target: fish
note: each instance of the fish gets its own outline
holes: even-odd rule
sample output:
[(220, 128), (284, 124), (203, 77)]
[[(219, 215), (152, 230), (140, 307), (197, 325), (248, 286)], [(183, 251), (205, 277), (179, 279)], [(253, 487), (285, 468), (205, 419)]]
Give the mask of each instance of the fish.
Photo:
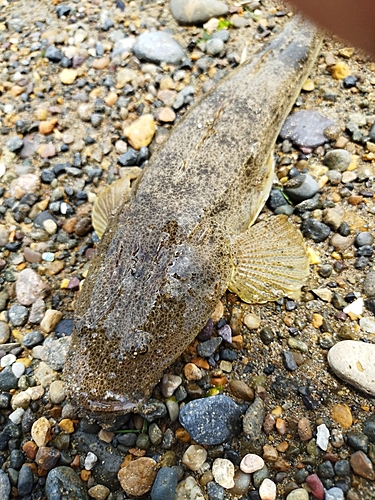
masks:
[(221, 81), (186, 113), (135, 180), (134, 176), (117, 182), (99, 197), (101, 205), (92, 218), (102, 236), (92, 260), (75, 308), (74, 327), (64, 372), (68, 396), (76, 406), (93, 415), (110, 415), (141, 411), (164, 372), (194, 339), (207, 322), (227, 288), (247, 303), (264, 303), (285, 296), (297, 298), (309, 272), (309, 263), (302, 234), (284, 215), (272, 216), (261, 222), (255, 222), (268, 197), (274, 178), (273, 148), (280, 130), (312, 68), (321, 44), (321, 35), (310, 23), (296, 16), (270, 43)]

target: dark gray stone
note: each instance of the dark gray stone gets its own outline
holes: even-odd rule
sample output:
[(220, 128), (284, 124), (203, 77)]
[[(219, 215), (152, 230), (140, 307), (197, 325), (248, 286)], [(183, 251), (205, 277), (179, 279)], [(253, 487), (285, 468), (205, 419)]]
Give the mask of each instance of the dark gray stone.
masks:
[(63, 55), (56, 47), (52, 46), (51, 46), (46, 49), (45, 57), (47, 58), (52, 62), (58, 63), (59, 62), (63, 59), (64, 56)]
[(223, 339), (223, 338), (219, 336), (220, 337), (215, 337), (204, 342), (201, 342), (197, 347), (197, 352), (199, 356), (204, 357), (208, 357), (212, 355), (220, 345), (222, 343)]
[(330, 227), (314, 218), (310, 218), (303, 221), (301, 225), (301, 230), (304, 237), (309, 238), (317, 242), (321, 242), (327, 239), (330, 234)]
[(178, 481), (178, 475), (176, 470), (172, 468), (168, 467), (162, 467), (158, 472), (153, 485), (151, 492), (151, 500), (173, 500), (174, 498), (177, 485)]
[(242, 412), (241, 408), (230, 398), (224, 395), (220, 395), (207, 398), (197, 399), (188, 403), (181, 409), (179, 418), (181, 423), (186, 429), (194, 440), (200, 444), (214, 445), (221, 444), (229, 440), (240, 432), (241, 428), (241, 423), (240, 419)]
[(86, 486), (75, 471), (69, 467), (63, 466), (51, 470), (48, 474), (45, 486), (45, 493), (48, 500), (89, 500), (87, 492)]
[(224, 500), (225, 496), (225, 492), (224, 488), (214, 481), (210, 481), (207, 485), (206, 487), (209, 500)]
[(288, 371), (294, 371), (298, 369), (298, 365), (297, 365), (293, 355), (291, 351), (283, 351), (282, 353), (283, 359), (283, 363), (285, 367)]
[(18, 386), (18, 379), (13, 373), (11, 366), (6, 366), (0, 373), (0, 390), (6, 392), (11, 390), (12, 389), (16, 389)]
[(374, 238), (371, 233), (367, 232), (360, 232), (356, 237), (354, 242), (357, 247), (370, 246), (374, 243)]
[(300, 174), (286, 182), (283, 187), (283, 189), (287, 196), (293, 201), (299, 203), (305, 200), (313, 197), (319, 190), (319, 186), (316, 180), (308, 174)]
[(138, 154), (137, 151), (132, 148), (129, 148), (126, 152), (119, 157), (118, 158), (118, 163), (123, 166), (135, 166), (137, 163), (137, 158)]
[(30, 494), (33, 488), (33, 475), (30, 467), (26, 465), (21, 468), (18, 477), (17, 487), (19, 496), (24, 496)]
[(23, 147), (23, 139), (17, 136), (16, 136), (9, 139), (6, 144), (9, 151), (14, 152), (18, 151), (19, 150)]
[(367, 454), (368, 448), (368, 443), (369, 439), (367, 435), (363, 433), (359, 432), (348, 432), (346, 436), (347, 438), (347, 443), (353, 450), (358, 451), (362, 451)]
[(9, 500), (11, 491), (11, 486), (8, 475), (1, 469), (0, 470), (0, 498), (3, 500)]
[(22, 343), (25, 347), (30, 348), (42, 343), (44, 341), (44, 337), (42, 333), (38, 331), (31, 331), (33, 332), (26, 333), (24, 337), (23, 338)]

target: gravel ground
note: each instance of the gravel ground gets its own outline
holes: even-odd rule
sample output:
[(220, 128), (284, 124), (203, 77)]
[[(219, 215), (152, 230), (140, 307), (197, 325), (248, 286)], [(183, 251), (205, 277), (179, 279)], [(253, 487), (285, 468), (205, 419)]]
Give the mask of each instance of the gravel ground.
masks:
[[(173, 18), (168, 2), (64, 2), (1, 2), (0, 19), (0, 266), (2, 271), (0, 279), (0, 498), (46, 499), (226, 499), (351, 500), (375, 498), (375, 444), (374, 389), (375, 279), (372, 257), (374, 248), (375, 66), (368, 57), (344, 44), (327, 39), (294, 109), (297, 113), (285, 125), (275, 151), (277, 159), (275, 188), (259, 220), (284, 212), (303, 231), (311, 263), (311, 274), (299, 300), (249, 306), (227, 292), (209, 323), (186, 352), (174, 364), (154, 391), (146, 416), (126, 415), (102, 424), (83, 418), (65, 397), (62, 370), (73, 325), (74, 303), (99, 239), (91, 226), (92, 205), (103, 187), (129, 172), (128, 167), (144, 168), (150, 155), (195, 100), (240, 63), (244, 51), (249, 55), (280, 31), (291, 15), (287, 7), (270, 1), (238, 3), (172, 1)], [(174, 18), (189, 19), (197, 26), (180, 26)]]

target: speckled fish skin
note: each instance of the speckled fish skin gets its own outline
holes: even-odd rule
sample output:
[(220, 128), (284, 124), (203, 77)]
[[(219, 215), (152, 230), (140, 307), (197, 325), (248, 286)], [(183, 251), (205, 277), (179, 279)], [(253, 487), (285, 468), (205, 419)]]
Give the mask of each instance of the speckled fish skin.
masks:
[(311, 25), (296, 17), (269, 45), (230, 75), (191, 109), (173, 130), (167, 141), (153, 156), (128, 198), (111, 219), (95, 254), (76, 307), (74, 333), (64, 372), (69, 395), (77, 405), (94, 414), (121, 413), (139, 410), (168, 366), (178, 357), (206, 323), (227, 288), (233, 267), (230, 237), (242, 232), (252, 224), (267, 198), (273, 173), (267, 160), (281, 127), (310, 71), (320, 46), (320, 36)]

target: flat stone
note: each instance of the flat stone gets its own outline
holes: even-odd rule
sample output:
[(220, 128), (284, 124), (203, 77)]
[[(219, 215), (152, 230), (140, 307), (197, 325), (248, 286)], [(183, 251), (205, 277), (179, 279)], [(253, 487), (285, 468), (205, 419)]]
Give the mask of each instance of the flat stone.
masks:
[(345, 429), (346, 429), (350, 428), (353, 422), (353, 419), (351, 411), (349, 406), (345, 404), (335, 404), (332, 408), (331, 412), (331, 416), (333, 420), (343, 427)]
[(47, 500), (53, 500), (65, 498), (74, 499), (74, 498), (82, 500), (89, 500), (85, 483), (80, 479), (79, 474), (69, 467), (61, 466), (51, 470), (48, 474), (45, 486), (45, 491)]
[(230, 398), (224, 395), (219, 395), (207, 398), (197, 399), (188, 403), (181, 409), (179, 418), (181, 423), (195, 441), (200, 444), (215, 445), (228, 441), (240, 432), (241, 426), (240, 417), (242, 412), (239, 406)]
[(372, 396), (375, 396), (375, 367), (373, 361), (375, 354), (375, 345), (351, 340), (345, 340), (336, 344), (329, 350), (327, 359), (330, 366), (334, 373), (342, 380), (352, 385), (358, 389)]
[(357, 451), (351, 455), (350, 460), (350, 465), (355, 473), (361, 477), (371, 480), (375, 480), (375, 474), (372, 463), (368, 456), (362, 451)]
[(186, 58), (186, 54), (180, 45), (167, 33), (163, 31), (153, 31), (144, 33), (137, 37), (135, 44), (133, 46), (133, 52), (139, 59), (159, 64), (162, 62), (177, 65), (184, 59)]
[(335, 124), (333, 121), (327, 118), (317, 111), (305, 110), (299, 110), (289, 115), (284, 124), (280, 133), (280, 137), (283, 139), (288, 139), (298, 146), (305, 148), (313, 149), (329, 141), (328, 139), (324, 134), (325, 129)]
[(311, 198), (318, 192), (319, 188), (318, 182), (309, 174), (300, 174), (286, 182), (283, 186), (283, 190), (288, 197), (294, 202), (299, 203), (307, 199)]
[(31, 430), (31, 436), (34, 441), (38, 447), (44, 447), (52, 439), (51, 430), (51, 425), (49, 421), (45, 417), (41, 417), (33, 423)]

